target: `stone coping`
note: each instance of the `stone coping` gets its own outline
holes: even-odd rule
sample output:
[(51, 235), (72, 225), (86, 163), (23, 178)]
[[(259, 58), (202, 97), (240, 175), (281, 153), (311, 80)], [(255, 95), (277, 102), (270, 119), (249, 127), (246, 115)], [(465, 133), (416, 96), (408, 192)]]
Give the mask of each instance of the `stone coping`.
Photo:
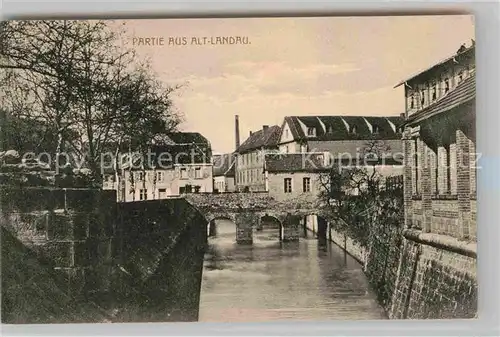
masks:
[(460, 240), (456, 238), (449, 236), (440, 234), (432, 233), (425, 233), (420, 230), (412, 229), (406, 229), (402, 232), (405, 238), (412, 241), (421, 243), (438, 248), (470, 257), (477, 258), (477, 243), (472, 241), (468, 241)]

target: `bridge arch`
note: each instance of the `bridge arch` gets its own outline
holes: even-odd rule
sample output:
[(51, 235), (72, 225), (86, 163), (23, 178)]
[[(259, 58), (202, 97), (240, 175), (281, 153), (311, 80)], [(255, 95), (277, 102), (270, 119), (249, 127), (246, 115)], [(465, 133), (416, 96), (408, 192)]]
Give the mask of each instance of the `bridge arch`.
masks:
[(284, 217), (280, 214), (273, 212), (262, 212), (258, 215), (260, 216), (258, 228), (257, 230), (263, 230), (264, 228), (269, 229), (275, 229), (278, 234), (280, 242), (283, 240), (284, 232), (284, 225), (283, 223)]
[(235, 214), (227, 212), (212, 212), (210, 213), (205, 214), (205, 218), (207, 222), (207, 232), (209, 237), (216, 236), (217, 234), (217, 229), (215, 221), (218, 220), (228, 220), (234, 223), (237, 228), (236, 218)]
[(308, 235), (307, 231), (311, 231), (315, 235), (317, 239), (321, 241), (325, 241), (329, 235), (330, 231), (330, 224), (326, 216), (323, 212), (313, 211), (306, 212), (302, 215), (303, 221), (303, 228), (305, 235)]

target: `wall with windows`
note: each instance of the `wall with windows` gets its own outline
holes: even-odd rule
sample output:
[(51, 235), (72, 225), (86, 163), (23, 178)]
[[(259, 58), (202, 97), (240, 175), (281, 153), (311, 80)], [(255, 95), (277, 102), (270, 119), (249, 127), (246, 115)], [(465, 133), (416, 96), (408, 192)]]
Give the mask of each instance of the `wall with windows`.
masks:
[(171, 195), (175, 195), (176, 193), (174, 186), (174, 170), (147, 170), (143, 172), (139, 171), (123, 171), (123, 179), (121, 182), (121, 193), (117, 193), (122, 196), (122, 200), (117, 200), (128, 202), (133, 201), (148, 200), (163, 199)]
[[(331, 154), (335, 160), (340, 158), (345, 160), (351, 158), (354, 162), (356, 159), (356, 154), (358, 154), (359, 152), (361, 164), (363, 151), (369, 146), (368, 140), (338, 140), (336, 141), (310, 141), (309, 146), (310, 152), (327, 152)], [(403, 154), (402, 149), (402, 143), (401, 139), (395, 139), (393, 140), (381, 140), (379, 141), (389, 148), (388, 149), (385, 158), (389, 158), (393, 157), (402, 163)], [(382, 155), (380, 155), (380, 159), (382, 159)]]
[(407, 114), (410, 115), (428, 106), (438, 100), (452, 90), (475, 70), (475, 60), (474, 51), (472, 48), (469, 52), (464, 53), (432, 70), (428, 71), (425, 75), (409, 81), (405, 87), (406, 107)]
[(284, 173), (272, 173), (266, 172), (266, 184), (268, 188), (269, 196), (274, 198), (279, 201), (293, 199), (298, 199), (310, 201), (314, 201), (316, 198), (320, 190), (319, 178), (319, 174), (306, 172)]
[(405, 141), (408, 153), (408, 157), (405, 170), (406, 180), (405, 184), (406, 212), (405, 219), (407, 226), (428, 232), (450, 236), (459, 239), (476, 240), (477, 227), (476, 222), (476, 155), (474, 142), (470, 139), (460, 130), (456, 130), (454, 143), (444, 146), (440, 146), (435, 150), (428, 146), (425, 141), (417, 137), (408, 137)]
[(212, 164), (191, 164), (189, 165), (179, 165), (175, 167), (175, 175), (173, 183), (173, 188), (178, 194), (191, 193), (213, 193), (213, 183)]
[(265, 191), (265, 177), (263, 172), (264, 166), (264, 154), (269, 153), (276, 152), (276, 150), (266, 150), (257, 150), (237, 155), (235, 183), (238, 190), (242, 191), (248, 188), (249, 191)]
[(235, 188), (234, 177), (221, 176), (217, 176), (215, 177), (214, 178), (214, 184), (213, 189), (214, 187), (214, 193), (216, 189), (219, 193), (230, 192), (234, 192)]

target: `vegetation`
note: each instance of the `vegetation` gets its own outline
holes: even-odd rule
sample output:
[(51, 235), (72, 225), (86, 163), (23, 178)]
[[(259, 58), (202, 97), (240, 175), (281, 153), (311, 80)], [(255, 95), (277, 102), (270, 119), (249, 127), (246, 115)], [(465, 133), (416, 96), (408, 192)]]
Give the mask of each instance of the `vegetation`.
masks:
[(19, 151), (42, 151), (50, 154), (59, 165), (68, 161), (68, 153), (74, 163), (83, 163), (83, 167), (88, 168), (94, 176), (100, 177), (103, 154), (111, 152), (117, 154), (123, 147), (143, 151), (155, 135), (175, 130), (183, 117), (173, 107), (171, 96), (178, 87), (165, 86), (158, 78), (147, 61), (139, 60), (134, 50), (125, 47), (120, 41), (124, 28), (111, 21), (69, 20), (34, 20), (30, 21), (7, 21), (0, 23), (0, 73), (2, 124), (5, 137), (2, 141), (3, 149), (15, 149)]

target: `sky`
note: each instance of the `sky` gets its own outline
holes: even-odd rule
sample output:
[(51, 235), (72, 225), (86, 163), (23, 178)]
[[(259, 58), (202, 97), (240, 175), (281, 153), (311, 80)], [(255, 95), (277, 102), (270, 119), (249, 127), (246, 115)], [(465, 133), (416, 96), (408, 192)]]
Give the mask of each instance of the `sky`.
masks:
[[(221, 18), (199, 19), (152, 19), (130, 20), (125, 23), (127, 44), (135, 48), (140, 58), (150, 58), (154, 70), (166, 85), (184, 85), (173, 96), (175, 107), (185, 116), (180, 130), (201, 133), (210, 141), (214, 152), (233, 152), (235, 147), (234, 118), (239, 114), (241, 143), (249, 136), (249, 132), (261, 129), (263, 125), (281, 125), (284, 117), (294, 115), (341, 115), (396, 116), (405, 111), (403, 87), (393, 88), (401, 81), (439, 61), (454, 54), (464, 42), (468, 47), (474, 37), (474, 16), (460, 15), (434, 16), (325, 17), (307, 18)], [(192, 45), (193, 38), (241, 37), (247, 44)], [(185, 38), (188, 43), (177, 45), (168, 43), (176, 38), (178, 42)]]

